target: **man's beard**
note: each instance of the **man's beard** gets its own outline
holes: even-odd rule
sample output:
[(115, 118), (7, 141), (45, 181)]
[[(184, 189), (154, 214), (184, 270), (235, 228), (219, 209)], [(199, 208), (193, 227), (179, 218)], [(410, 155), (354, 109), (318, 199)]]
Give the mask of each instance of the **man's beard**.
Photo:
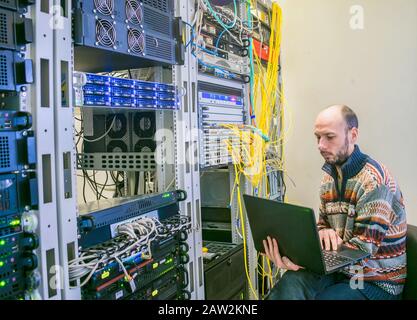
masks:
[(336, 165), (339, 166), (346, 162), (349, 156), (349, 143), (348, 138), (346, 135), (345, 143), (343, 147), (336, 155), (334, 159), (335, 160), (326, 160), (326, 162), (332, 165)]

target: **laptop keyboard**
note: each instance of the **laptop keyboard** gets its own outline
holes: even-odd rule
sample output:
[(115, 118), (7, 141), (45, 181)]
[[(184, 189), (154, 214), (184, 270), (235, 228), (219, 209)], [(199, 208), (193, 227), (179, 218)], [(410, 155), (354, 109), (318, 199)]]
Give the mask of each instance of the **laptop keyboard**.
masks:
[(323, 256), (326, 267), (326, 269), (329, 269), (339, 265), (342, 265), (348, 262), (348, 263), (352, 261), (351, 259), (337, 254), (337, 253), (329, 251), (324, 251), (323, 249)]

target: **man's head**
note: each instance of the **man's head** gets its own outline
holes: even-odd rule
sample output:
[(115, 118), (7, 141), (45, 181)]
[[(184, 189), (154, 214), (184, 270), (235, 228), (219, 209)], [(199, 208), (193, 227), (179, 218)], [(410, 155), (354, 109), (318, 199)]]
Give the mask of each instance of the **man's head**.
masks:
[(349, 107), (342, 105), (333, 105), (320, 112), (316, 119), (314, 132), (317, 138), (318, 148), (321, 154), (327, 163), (337, 165), (342, 165), (352, 153), (358, 137), (358, 120), (356, 115)]

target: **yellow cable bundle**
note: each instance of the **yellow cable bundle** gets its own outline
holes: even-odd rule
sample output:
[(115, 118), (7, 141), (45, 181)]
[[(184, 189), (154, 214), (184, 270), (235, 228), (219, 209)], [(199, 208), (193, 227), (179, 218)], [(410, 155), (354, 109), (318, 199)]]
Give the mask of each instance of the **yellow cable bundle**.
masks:
[[(262, 184), (262, 180), (266, 174), (266, 167), (267, 165), (275, 170), (282, 170), (282, 162), (278, 160), (274, 159), (266, 161), (266, 153), (271, 148), (276, 150), (275, 154), (279, 154), (278, 149), (282, 140), (278, 133), (279, 127), (276, 122), (279, 112), (282, 117), (282, 109), (277, 111), (277, 98), (282, 99), (282, 94), (280, 94), (279, 77), (279, 65), (281, 38), (281, 8), (275, 2), (272, 6), (271, 33), (269, 46), (270, 50), (270, 55), (268, 64), (266, 70), (263, 66), (255, 50), (254, 55), (257, 71), (254, 75), (254, 90), (253, 109), (256, 121), (256, 128), (249, 126), (245, 126), (225, 125), (224, 127), (229, 129), (232, 137), (231, 141), (225, 141), (233, 160), (233, 163), (237, 165), (238, 171), (245, 175), (251, 183), (253, 187), (260, 189)], [(237, 138), (239, 143), (235, 142)], [(239, 148), (235, 147), (240, 144)]]
[[(267, 166), (274, 170), (283, 170), (283, 160), (278, 158), (280, 147), (283, 141), (283, 131), (279, 130), (278, 115), (283, 119), (283, 110), (282, 106), (283, 96), (279, 83), (279, 66), (281, 39), (281, 8), (275, 2), (272, 6), (271, 29), (271, 34), (269, 46), (270, 54), (267, 69), (263, 66), (255, 50), (253, 55), (258, 70), (254, 75), (253, 105), (252, 109), (256, 119), (256, 127), (248, 126), (223, 125), (230, 133), (230, 139), (224, 141), (233, 160), (235, 172), (235, 180), (231, 197), (237, 192), (238, 212), (244, 247), (244, 253), (245, 269), (250, 288), (255, 297), (258, 297), (249, 275), (247, 256), (247, 244), (245, 226), (245, 220), (241, 200), (241, 192), (239, 182), (242, 174), (248, 179), (253, 187), (258, 189), (258, 194), (262, 194), (262, 183), (267, 174)], [(261, 270), (263, 278), (267, 276), (271, 287), (273, 286), (273, 280), (272, 269), (269, 261), (267, 261), (269, 272), (265, 272), (264, 263)], [(266, 160), (267, 151), (274, 151), (277, 156)], [(280, 99), (280, 109), (277, 108), (277, 99)]]

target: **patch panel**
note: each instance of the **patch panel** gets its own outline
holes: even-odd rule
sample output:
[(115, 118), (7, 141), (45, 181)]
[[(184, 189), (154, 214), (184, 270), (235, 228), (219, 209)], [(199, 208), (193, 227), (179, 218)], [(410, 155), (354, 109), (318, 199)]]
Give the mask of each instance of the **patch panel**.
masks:
[(180, 189), (176, 191), (154, 195), (147, 195), (124, 198), (120, 198), (96, 201), (79, 206), (79, 229), (81, 233), (80, 245), (85, 248), (108, 240), (112, 238), (112, 225), (142, 216), (156, 210), (158, 219), (161, 220), (168, 218), (177, 214), (179, 209), (178, 201), (183, 201), (186, 197), (186, 193)]

